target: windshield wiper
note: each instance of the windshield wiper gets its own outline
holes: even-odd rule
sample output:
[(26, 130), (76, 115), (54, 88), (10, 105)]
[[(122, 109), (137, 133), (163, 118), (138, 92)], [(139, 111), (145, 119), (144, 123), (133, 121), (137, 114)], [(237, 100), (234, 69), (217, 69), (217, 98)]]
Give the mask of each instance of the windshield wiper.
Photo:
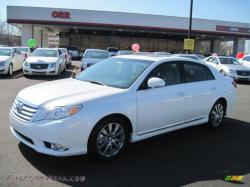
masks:
[(91, 83), (100, 85), (105, 86), (103, 83), (96, 81), (94, 81), (84, 80)]

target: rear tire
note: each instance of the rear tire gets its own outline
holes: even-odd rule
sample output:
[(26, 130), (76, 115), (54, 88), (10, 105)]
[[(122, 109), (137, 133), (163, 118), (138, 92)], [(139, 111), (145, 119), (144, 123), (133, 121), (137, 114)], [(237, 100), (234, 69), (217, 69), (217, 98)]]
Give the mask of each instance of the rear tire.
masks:
[(13, 64), (10, 64), (8, 70), (8, 76), (10, 76), (10, 78), (13, 74)]
[(219, 100), (219, 101), (216, 102), (213, 106), (210, 112), (209, 117), (209, 121), (208, 123), (209, 127), (213, 128), (214, 129), (220, 127), (225, 115), (226, 107), (225, 109), (225, 104), (224, 102)]
[(129, 133), (127, 125), (124, 121), (120, 119), (115, 117), (111, 117), (100, 121), (92, 131), (89, 139), (88, 146), (88, 155), (92, 158), (99, 160), (109, 160), (113, 159), (117, 157), (124, 151), (128, 141)]

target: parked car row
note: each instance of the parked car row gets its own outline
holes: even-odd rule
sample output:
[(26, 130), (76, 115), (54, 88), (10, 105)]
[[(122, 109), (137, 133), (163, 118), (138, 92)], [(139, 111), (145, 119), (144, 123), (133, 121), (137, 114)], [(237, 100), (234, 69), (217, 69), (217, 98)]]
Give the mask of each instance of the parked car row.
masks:
[(60, 76), (61, 73), (66, 70), (66, 68), (71, 66), (71, 56), (68, 52), (66, 48), (39, 48), (35, 49), (31, 54), (30, 48), (26, 47), (0, 47), (0, 74), (7, 74), (11, 76), (13, 72), (22, 69), (24, 75), (55, 75)]

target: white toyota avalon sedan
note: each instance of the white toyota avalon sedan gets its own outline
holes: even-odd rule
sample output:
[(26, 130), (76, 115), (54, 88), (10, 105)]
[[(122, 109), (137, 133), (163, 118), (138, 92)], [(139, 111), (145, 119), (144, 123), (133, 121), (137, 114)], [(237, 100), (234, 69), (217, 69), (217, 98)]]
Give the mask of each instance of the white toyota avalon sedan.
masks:
[(38, 48), (33, 51), (33, 52), (25, 61), (23, 64), (23, 74), (26, 75), (55, 75), (60, 76), (61, 72), (65, 71), (66, 70), (66, 66), (64, 54), (60, 53), (62, 52), (56, 48)]
[(118, 156), (125, 148), (128, 142), (134, 142), (164, 133), (196, 125), (205, 124), (213, 128), (219, 127), (225, 115), (227, 115), (233, 110), (236, 97), (236, 86), (232, 79), (224, 76), (213, 68), (190, 59), (172, 56), (164, 57), (137, 55), (129, 55), (125, 56), (119, 56), (102, 61), (80, 73), (75, 79), (71, 78), (35, 85), (27, 88), (18, 93), (10, 113), (11, 131), (16, 138), (38, 152), (55, 156), (64, 156), (84, 154), (88, 154), (97, 158), (107, 160)]

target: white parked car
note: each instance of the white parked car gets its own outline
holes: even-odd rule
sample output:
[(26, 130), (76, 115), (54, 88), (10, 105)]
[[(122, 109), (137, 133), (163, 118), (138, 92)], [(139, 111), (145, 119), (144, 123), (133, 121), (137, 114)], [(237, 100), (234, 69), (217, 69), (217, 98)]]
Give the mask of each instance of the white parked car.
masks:
[(25, 61), (23, 64), (23, 74), (26, 75), (55, 75), (60, 76), (62, 72), (66, 70), (66, 65), (65, 61), (64, 56), (57, 48), (38, 48), (33, 51), (33, 52)]
[(239, 81), (243, 80), (244, 81), (250, 81), (250, 68), (247, 67), (242, 65), (237, 59), (233, 57), (219, 56), (212, 56), (205, 59), (205, 63), (212, 66), (213, 67), (224, 75), (232, 78), (235, 80)]
[(109, 54), (110, 53), (106, 50), (96, 49), (86, 49), (84, 53), (80, 63), (81, 71), (82, 71), (87, 68), (93, 65), (106, 59), (110, 57)]
[(72, 62), (71, 58), (72, 58), (67, 49), (65, 48), (58, 48), (61, 53), (63, 53), (65, 61), (67, 67), (71, 67)]
[(23, 54), (25, 59), (29, 58), (27, 57), (31, 55), (31, 49), (28, 47), (20, 47), (18, 46), (14, 48), (18, 49), (21, 53), (22, 54)]
[(22, 69), (24, 60), (24, 56), (15, 48), (11, 47), (0, 47), (0, 74), (7, 74), (11, 76), (15, 70), (16, 71)]
[(243, 58), (239, 59), (239, 60), (242, 65), (247, 67), (250, 68), (250, 55), (245, 55)]
[(127, 55), (110, 58), (86, 69), (75, 78), (64, 79), (32, 86), (21, 91), (17, 96), (10, 113), (11, 131), (16, 138), (38, 152), (50, 155), (61, 156), (88, 154), (104, 160), (111, 159), (118, 156), (125, 148), (128, 141), (134, 142), (164, 133), (192, 126), (206, 123), (213, 128), (219, 127), (225, 115), (229, 114), (234, 108), (236, 96), (235, 84), (232, 79), (224, 76), (212, 68), (185, 58), (175, 57), (162, 57), (135, 55)]

